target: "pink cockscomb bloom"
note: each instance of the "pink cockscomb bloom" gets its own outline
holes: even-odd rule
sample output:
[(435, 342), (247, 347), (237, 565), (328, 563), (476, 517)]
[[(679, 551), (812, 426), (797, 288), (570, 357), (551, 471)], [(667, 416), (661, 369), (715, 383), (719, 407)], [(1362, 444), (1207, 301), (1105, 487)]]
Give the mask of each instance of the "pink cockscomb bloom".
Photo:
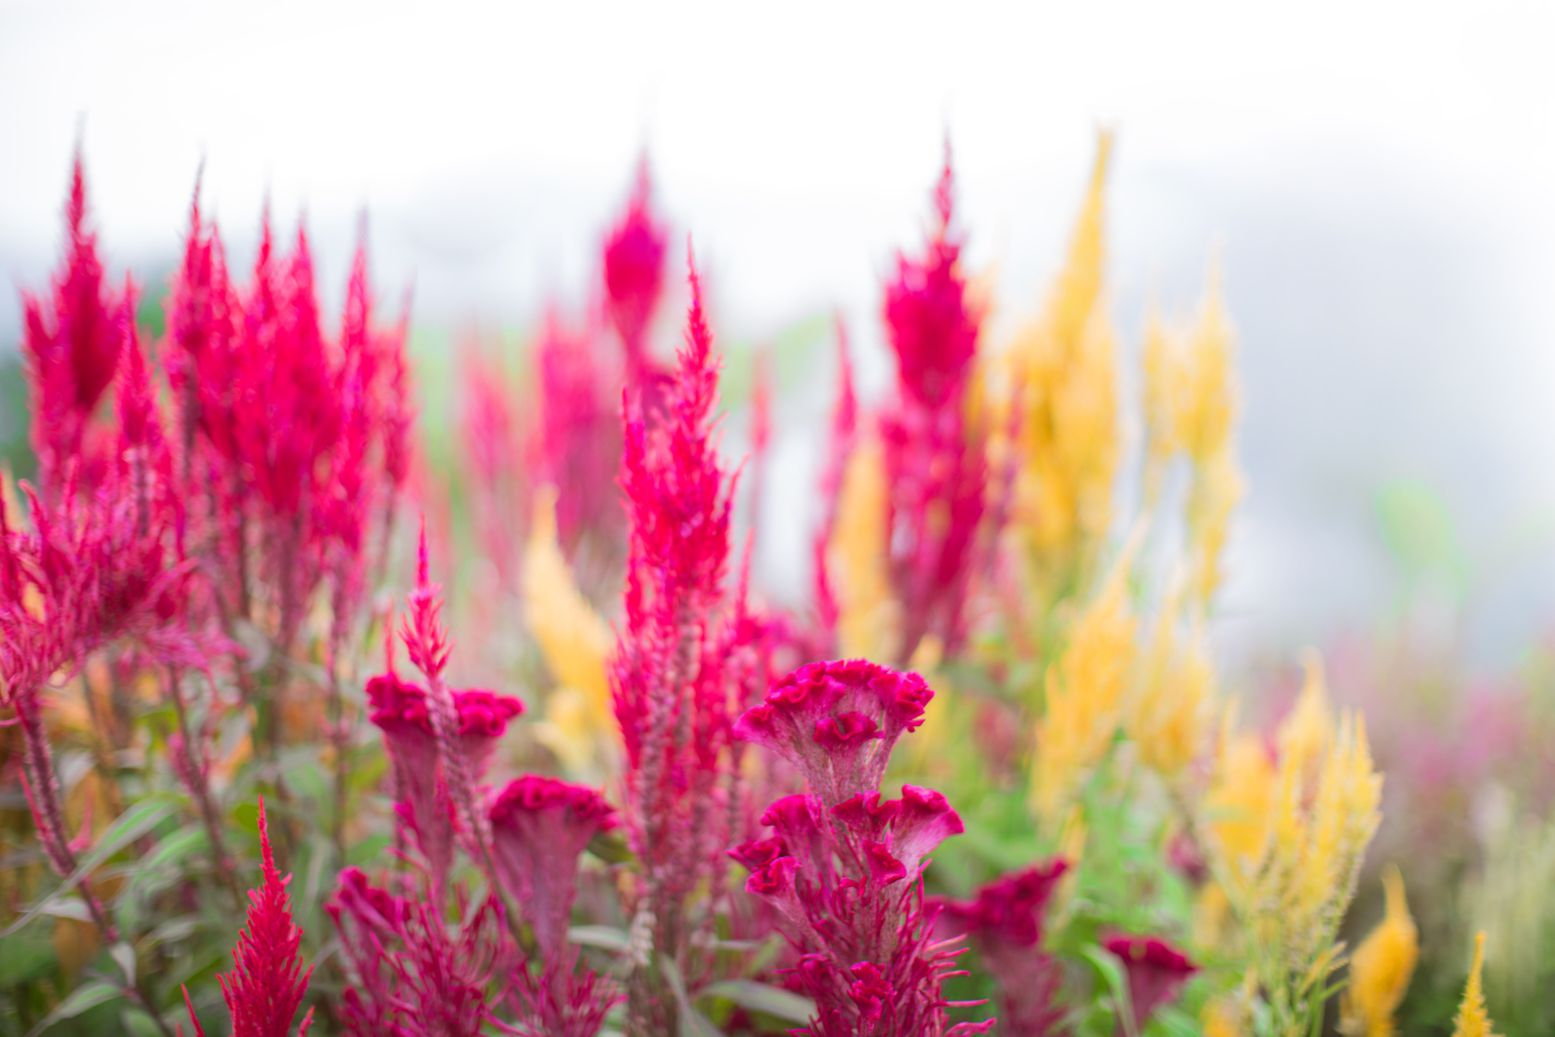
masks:
[[(446, 876), (453, 858), (457, 815), (440, 752), (427, 692), (421, 685), (404, 680), (392, 671), (369, 679), (366, 690), (372, 722), (383, 732), (400, 801), (396, 809), (416, 839), (431, 875), (439, 879)], [(509, 721), (523, 713), (522, 700), (482, 689), (452, 691), (457, 751), (465, 762), (471, 779), (479, 782)]]
[[(1144, 1026), (1157, 1009), (1175, 1000), (1184, 985), (1198, 970), (1188, 957), (1175, 947), (1158, 937), (1122, 934), (1116, 934), (1103, 939), (1103, 948), (1121, 960), (1126, 969), (1136, 1032)], [(1120, 1021), (1117, 1031), (1121, 1035), (1126, 1032)]]
[[(312, 973), (312, 967), (303, 968), (300, 956), (302, 932), (292, 919), (286, 888), (291, 876), (282, 876), (276, 867), (269, 837), (263, 799), (259, 803), (259, 832), (262, 852), (263, 884), (250, 892), (247, 925), (233, 951), (234, 970), (217, 976), (232, 1020), (232, 1037), (288, 1037)], [(309, 1009), (297, 1030), (297, 1037), (305, 1037), (314, 1015)], [(191, 1017), (197, 1037), (203, 1037), (203, 1031), (191, 1008)]]
[(999, 988), (999, 1032), (1015, 1037), (1045, 1037), (1059, 1032), (1064, 1012), (1055, 1002), (1063, 976), (1057, 961), (1042, 950), (1043, 918), (1050, 897), (1069, 866), (1061, 859), (1054, 860), (1006, 875), (983, 886), (970, 901), (940, 901), (939, 926), (947, 933), (967, 936)]
[(935, 195), (936, 222), (921, 257), (898, 256), (895, 274), (886, 287), (883, 314), (888, 339), (897, 360), (895, 396), (878, 416), (889, 487), (888, 518), (892, 579), (904, 622), (899, 658), (909, 659), (923, 636), (936, 635), (949, 652), (964, 638), (965, 608), (984, 513), (987, 480), (983, 430), (967, 406), (982, 313), (973, 305), (960, 263), (961, 243), (953, 228), (954, 184), (947, 145), (946, 161)]
[(962, 950), (960, 937), (937, 941), (933, 934), (936, 907), (922, 898), (922, 878), (929, 854), (946, 838), (964, 830), (959, 817), (939, 792), (907, 785), (898, 800), (882, 800), (878, 787), (890, 749), (900, 735), (917, 727), (931, 692), (917, 675), (903, 675), (864, 661), (809, 664), (773, 687), (763, 703), (747, 711), (735, 727), (738, 736), (765, 746), (792, 762), (805, 778), (809, 791), (777, 800), (761, 819), (773, 835), (736, 846), (729, 854), (751, 872), (745, 889), (771, 906), (799, 959), (788, 975), (794, 987), (815, 1001), (815, 1019), (796, 1033), (810, 1037), (935, 1037), (986, 1032), (993, 1022), (951, 1024), (941, 989), (946, 979), (959, 973), (954, 959)]
[(550, 778), (528, 774), (507, 784), (489, 808), (496, 873), (532, 928), (537, 948), (537, 961), (524, 961), (516, 973), (511, 1000), (521, 1019), (548, 1037), (589, 1037), (598, 1032), (605, 1015), (617, 998), (614, 988), (590, 970), (577, 968), (577, 951), (567, 943), (567, 930), (575, 896), (579, 857), (591, 839), (615, 826), (614, 813), (597, 791)]

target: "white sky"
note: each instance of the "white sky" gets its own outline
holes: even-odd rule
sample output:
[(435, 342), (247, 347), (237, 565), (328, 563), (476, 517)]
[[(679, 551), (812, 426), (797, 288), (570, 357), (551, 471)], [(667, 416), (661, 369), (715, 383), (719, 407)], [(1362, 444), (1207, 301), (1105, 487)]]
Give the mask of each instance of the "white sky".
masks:
[(588, 280), (599, 230), (620, 203), (636, 152), (647, 142), (667, 209), (710, 266), (720, 317), (731, 335), (759, 338), (814, 312), (841, 306), (866, 346), (875, 341), (878, 285), (894, 246), (915, 240), (946, 127), (954, 139), (974, 259), (998, 265), (1005, 319), (1028, 313), (1058, 258), (1099, 120), (1120, 128), (1111, 223), (1117, 315), (1132, 340), (1147, 295), (1180, 310), (1194, 301), (1207, 252), (1218, 243), (1241, 336), (1246, 388), (1246, 458), (1255, 492), (1237, 537), (1228, 621), (1252, 640), (1299, 644), (1388, 609), (1390, 585), (1370, 531), (1370, 496), (1387, 477), (1418, 479), (1445, 495), (1485, 586), (1471, 648), (1504, 662), (1555, 614), (1555, 68), (1551, 17), (1539, 3), (1078, 3), (1022, 5), (766, 4), (19, 3), (0, 1), (0, 345), (16, 339), (15, 286), (40, 282), (55, 257), (66, 166), (78, 128), (83, 132), (99, 226), (115, 267), (165, 263), (176, 246), (196, 165), (205, 157), (207, 197), (241, 258), (266, 190), (283, 218), (306, 206), (325, 273), (342, 280), (357, 210), (371, 210), (377, 278), (388, 287), (415, 275), (420, 320), (444, 324), (525, 320), (549, 293), (577, 296)]

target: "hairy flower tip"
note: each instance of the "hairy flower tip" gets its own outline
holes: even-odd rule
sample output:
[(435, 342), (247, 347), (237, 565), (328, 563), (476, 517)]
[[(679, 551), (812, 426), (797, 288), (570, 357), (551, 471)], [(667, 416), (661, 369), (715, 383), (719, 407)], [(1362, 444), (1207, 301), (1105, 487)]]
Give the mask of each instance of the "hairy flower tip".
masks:
[(523, 909), (546, 961), (555, 961), (561, 956), (575, 894), (578, 857), (596, 835), (615, 827), (614, 811), (596, 790), (547, 777), (527, 775), (510, 782), (494, 799), (489, 810), (498, 877)]
[(443, 916), (444, 906), (414, 892), (403, 896), (373, 885), (359, 868), (344, 869), (326, 909), (340, 937), (346, 974), (352, 979), (337, 1008), (347, 1037), (366, 1037), (435, 1034), (451, 1037), (480, 1037), (493, 1017), (487, 994), (496, 966), (504, 955), (500, 907), (490, 900), (473, 911), (464, 911), (462, 924), (452, 933)]
[(887, 286), (883, 310), (889, 340), (897, 359), (899, 384), (916, 402), (933, 409), (961, 396), (975, 356), (981, 316), (969, 298), (966, 281), (960, 269), (961, 242), (951, 235), (954, 182), (948, 155), (935, 195), (938, 223), (920, 259), (898, 254), (895, 276)]
[[(292, 919), (286, 888), (291, 876), (282, 877), (276, 866), (269, 838), (263, 799), (259, 803), (259, 831), (262, 851), (263, 885), (251, 893), (246, 926), (233, 953), (235, 969), (218, 977), (232, 1019), (234, 1037), (287, 1037), (307, 987), (313, 968), (303, 969), (299, 954), (302, 932)], [(312, 1018), (311, 1009), (300, 1025), (299, 1036), (306, 1033)]]
[(999, 1020), (1005, 1033), (1038, 1035), (1056, 1033), (1064, 1012), (1057, 1002), (1062, 980), (1061, 964), (1042, 949), (1044, 914), (1052, 894), (1069, 867), (1064, 859), (1056, 859), (1008, 874), (983, 886), (970, 901), (940, 901), (937, 922), (942, 932), (969, 937), (999, 989)]
[(639, 166), (637, 177), (627, 208), (608, 233), (603, 248), (603, 273), (609, 316), (625, 348), (629, 370), (633, 378), (646, 367), (646, 332), (661, 295), (667, 234), (649, 207), (652, 187), (648, 163), (645, 155)]
[(811, 788), (828, 803), (836, 804), (860, 793), (878, 789), (894, 744), (903, 733), (913, 731), (923, 722), (924, 710), (934, 693), (916, 673), (900, 673), (864, 659), (805, 664), (769, 688), (763, 702), (746, 711), (735, 724), (735, 737), (762, 745), (798, 766)]
[(1128, 978), (1130, 997), (1136, 1027), (1143, 1027), (1157, 1009), (1175, 999), (1183, 986), (1199, 969), (1181, 951), (1157, 937), (1117, 934), (1104, 939), (1103, 947), (1123, 962)]
[(69, 196), (66, 207), (66, 246), (61, 268), (53, 278), (51, 295), (46, 299), (23, 293), (24, 323), (23, 344), (33, 399), (31, 438), (47, 495), (54, 496), (69, 461), (82, 455), (94, 408), (114, 379), (123, 336), (116, 315), (120, 303), (105, 288), (95, 232), (90, 229), (83, 162), (78, 150), (73, 161)]

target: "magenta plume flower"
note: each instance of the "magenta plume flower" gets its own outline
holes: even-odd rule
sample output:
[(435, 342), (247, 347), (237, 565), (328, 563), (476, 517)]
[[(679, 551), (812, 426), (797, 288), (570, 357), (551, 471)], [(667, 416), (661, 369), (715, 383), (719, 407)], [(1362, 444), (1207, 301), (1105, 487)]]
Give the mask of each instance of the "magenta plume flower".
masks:
[(899, 658), (908, 660), (924, 635), (935, 634), (950, 652), (964, 639), (965, 606), (985, 507), (987, 476), (983, 429), (969, 412), (968, 399), (982, 314), (973, 306), (960, 264), (961, 242), (952, 232), (954, 185), (947, 144), (946, 162), (935, 195), (936, 223), (921, 259), (898, 255), (896, 274), (886, 288), (883, 312), (888, 338), (897, 359), (895, 400), (879, 416), (890, 494), (888, 502), (892, 579), (905, 621)]
[[(1184, 984), (1199, 970), (1181, 951), (1158, 937), (1118, 934), (1104, 939), (1103, 947), (1122, 961), (1127, 973), (1132, 1009), (1137, 1030), (1145, 1025), (1157, 1009), (1175, 1000)], [(1117, 1033), (1126, 1032), (1120, 1022)]]
[[(302, 932), (292, 919), (286, 887), (291, 878), (278, 873), (269, 838), (264, 803), (260, 798), (258, 822), (262, 854), (263, 882), (260, 888), (250, 891), (247, 925), (233, 951), (234, 968), (231, 972), (217, 976), (233, 1023), (232, 1037), (287, 1037), (311, 977), (313, 967), (303, 968), (299, 954)], [(302, 1019), (296, 1035), (303, 1037), (310, 1027), (313, 1013), (311, 1008)], [(196, 1034), (203, 1033), (195, 1020)]]
[(962, 821), (939, 792), (907, 785), (898, 800), (883, 800), (877, 788), (892, 746), (902, 733), (916, 729), (932, 693), (917, 675), (902, 675), (863, 660), (806, 665), (773, 687), (763, 703), (747, 711), (736, 725), (737, 736), (768, 747), (798, 767), (810, 791), (777, 800), (761, 819), (773, 835), (743, 843), (729, 854), (750, 871), (746, 891), (770, 905), (800, 959), (788, 973), (795, 988), (815, 1001), (815, 1018), (796, 1034), (813, 1037), (942, 1037), (987, 1032), (993, 1022), (950, 1024), (941, 987), (956, 970), (961, 938), (939, 941), (932, 936), (937, 907), (922, 898), (922, 878), (929, 854), (946, 838), (963, 831)]
[(626, 210), (607, 235), (603, 249), (603, 276), (609, 316), (623, 344), (631, 384), (640, 384), (640, 377), (650, 369), (651, 362), (647, 355), (647, 330), (662, 293), (667, 234), (650, 209), (651, 179), (646, 157), (640, 163), (636, 182)]
[(1049, 899), (1069, 866), (1063, 859), (1054, 860), (1009, 874), (984, 885), (971, 900), (940, 902), (939, 924), (943, 932), (967, 935), (999, 989), (999, 1031), (1012, 1037), (1044, 1037), (1061, 1032), (1063, 1011), (1055, 1002), (1063, 976), (1057, 961), (1042, 950), (1043, 920)]
[(94, 232), (89, 229), (87, 195), (82, 157), (78, 149), (73, 161), (70, 190), (66, 210), (66, 250), (61, 270), (55, 275), (50, 296), (46, 299), (23, 293), (24, 344), (33, 396), (31, 439), (39, 462), (40, 482), (49, 497), (63, 486), (68, 468), (79, 464), (84, 483), (93, 485), (108, 443), (89, 441), (94, 410), (115, 376), (122, 340), (119, 300), (106, 290)]

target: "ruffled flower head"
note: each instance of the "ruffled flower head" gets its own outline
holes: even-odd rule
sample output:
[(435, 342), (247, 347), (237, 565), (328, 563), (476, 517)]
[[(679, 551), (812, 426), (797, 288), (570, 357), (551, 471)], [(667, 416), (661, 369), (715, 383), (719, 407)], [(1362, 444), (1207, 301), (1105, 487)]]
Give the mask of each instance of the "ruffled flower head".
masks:
[[(1127, 975), (1131, 1002), (1136, 1029), (1143, 1027), (1157, 1009), (1176, 999), (1183, 985), (1199, 970), (1185, 954), (1158, 937), (1118, 934), (1103, 940), (1103, 947), (1123, 962)], [(1119, 1033), (1125, 1032), (1120, 1025)]]

